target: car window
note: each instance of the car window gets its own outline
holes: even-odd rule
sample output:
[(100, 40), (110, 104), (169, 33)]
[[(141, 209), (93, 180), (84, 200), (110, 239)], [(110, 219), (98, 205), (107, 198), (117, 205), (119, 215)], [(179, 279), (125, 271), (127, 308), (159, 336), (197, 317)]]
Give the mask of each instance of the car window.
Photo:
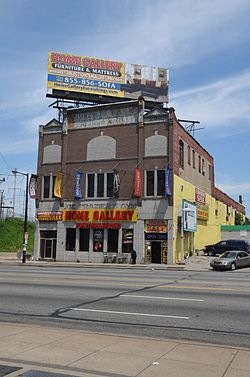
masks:
[(221, 258), (236, 258), (237, 253), (232, 251), (228, 251), (224, 253), (221, 255)]
[(248, 257), (249, 255), (248, 254), (244, 252), (241, 252), (237, 254), (241, 257)]
[(226, 241), (222, 241), (217, 244), (219, 246), (226, 246)]

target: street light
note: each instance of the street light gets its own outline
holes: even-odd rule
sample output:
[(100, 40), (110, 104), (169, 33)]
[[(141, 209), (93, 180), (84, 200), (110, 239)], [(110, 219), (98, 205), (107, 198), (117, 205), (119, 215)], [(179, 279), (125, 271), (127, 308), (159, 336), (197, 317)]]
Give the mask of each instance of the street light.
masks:
[(27, 227), (28, 209), (28, 187), (29, 177), (29, 173), (25, 173), (18, 171), (16, 169), (11, 172), (14, 174), (18, 174), (26, 176), (26, 187), (25, 206), (25, 213), (24, 222), (23, 241), (23, 250), (22, 259), (22, 263), (26, 263), (26, 258), (27, 244), (28, 238)]

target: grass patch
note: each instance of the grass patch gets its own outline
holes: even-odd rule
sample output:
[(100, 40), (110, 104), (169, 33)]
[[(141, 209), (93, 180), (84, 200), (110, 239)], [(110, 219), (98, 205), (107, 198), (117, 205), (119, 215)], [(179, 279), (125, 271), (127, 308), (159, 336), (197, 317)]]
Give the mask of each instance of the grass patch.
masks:
[[(0, 252), (15, 252), (23, 249), (23, 238), (24, 220), (19, 218), (7, 218), (4, 220), (0, 220)], [(27, 251), (33, 253), (34, 243), (35, 223), (28, 221), (28, 235), (29, 235), (27, 247)]]

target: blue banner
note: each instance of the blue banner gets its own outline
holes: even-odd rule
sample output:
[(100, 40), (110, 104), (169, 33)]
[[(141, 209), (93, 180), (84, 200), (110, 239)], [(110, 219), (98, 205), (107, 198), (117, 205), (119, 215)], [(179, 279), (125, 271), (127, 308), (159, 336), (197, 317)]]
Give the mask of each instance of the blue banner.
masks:
[(75, 197), (76, 199), (80, 199), (82, 198), (81, 187), (80, 188), (81, 183), (81, 179), (83, 175), (84, 174), (78, 171), (75, 174), (76, 183), (75, 188)]
[(48, 74), (48, 82), (61, 83), (64, 85), (78, 85), (84, 87), (96, 87), (100, 88), (117, 90), (121, 90), (121, 84), (119, 83), (112, 82), (100, 80), (96, 80), (81, 78), (77, 78), (68, 76), (64, 76)]
[(165, 194), (166, 196), (170, 196), (172, 195), (170, 187), (170, 168), (168, 163), (166, 170), (165, 181)]

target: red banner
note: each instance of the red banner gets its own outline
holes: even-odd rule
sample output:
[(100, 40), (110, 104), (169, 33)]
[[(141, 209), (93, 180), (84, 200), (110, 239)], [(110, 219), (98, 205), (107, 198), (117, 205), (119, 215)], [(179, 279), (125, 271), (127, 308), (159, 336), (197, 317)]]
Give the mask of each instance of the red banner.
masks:
[(135, 171), (135, 179), (134, 196), (137, 197), (141, 197), (141, 173), (139, 168), (136, 168)]

